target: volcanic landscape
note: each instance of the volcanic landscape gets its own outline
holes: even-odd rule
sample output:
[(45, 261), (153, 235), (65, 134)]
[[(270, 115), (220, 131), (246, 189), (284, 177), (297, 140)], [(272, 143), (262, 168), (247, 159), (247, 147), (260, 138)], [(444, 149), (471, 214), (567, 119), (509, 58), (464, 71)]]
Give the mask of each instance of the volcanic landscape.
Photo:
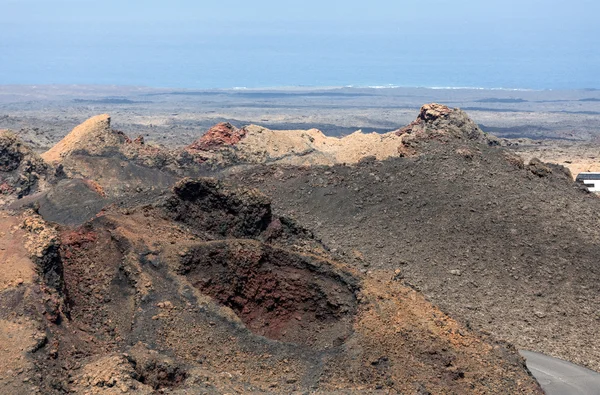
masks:
[(596, 262), (600, 252), (600, 200), (576, 183), (567, 167), (517, 155), (504, 140), (484, 132), (461, 110), (434, 103), (422, 106), (408, 125), (397, 124), (386, 133), (354, 133), (334, 138), (316, 130), (274, 130), (262, 126), (219, 123), (185, 146), (166, 146), (114, 129), (109, 114), (97, 115), (73, 129), (48, 150), (30, 146), (11, 131), (0, 131), (0, 394), (157, 394), (288, 393), (543, 394), (516, 349), (538, 351), (600, 371), (600, 268)]

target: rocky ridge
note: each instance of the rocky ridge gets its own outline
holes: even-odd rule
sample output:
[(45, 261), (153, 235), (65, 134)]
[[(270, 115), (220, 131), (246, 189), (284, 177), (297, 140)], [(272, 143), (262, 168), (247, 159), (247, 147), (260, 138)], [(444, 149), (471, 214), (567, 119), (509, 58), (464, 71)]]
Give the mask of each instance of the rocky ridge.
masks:
[(197, 141), (185, 148), (184, 152), (188, 154), (198, 163), (205, 163), (214, 167), (225, 167), (233, 165), (268, 163), (273, 164), (308, 165), (330, 165), (338, 163), (355, 163), (368, 156), (373, 156), (379, 159), (384, 159), (398, 154), (397, 148), (400, 143), (400, 138), (395, 133), (379, 134), (375, 133), (365, 134), (359, 131), (344, 137), (327, 137), (320, 131), (316, 129), (304, 130), (272, 130), (256, 125), (248, 125), (239, 130), (228, 124), (219, 124), (212, 128), (202, 137)]

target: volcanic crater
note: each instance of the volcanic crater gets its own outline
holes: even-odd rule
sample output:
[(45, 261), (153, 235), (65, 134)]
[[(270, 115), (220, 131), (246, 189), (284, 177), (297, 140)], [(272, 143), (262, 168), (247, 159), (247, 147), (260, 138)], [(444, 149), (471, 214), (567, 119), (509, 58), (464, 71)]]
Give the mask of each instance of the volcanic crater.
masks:
[(185, 274), (198, 290), (213, 297), (220, 303), (234, 310), (240, 318), (252, 332), (275, 340), (303, 344), (320, 349), (340, 345), (352, 332), (352, 323), (357, 307), (355, 294), (358, 280), (349, 274), (335, 269), (327, 261), (313, 256), (298, 254), (251, 240), (205, 242), (194, 247), (181, 260), (180, 274)]

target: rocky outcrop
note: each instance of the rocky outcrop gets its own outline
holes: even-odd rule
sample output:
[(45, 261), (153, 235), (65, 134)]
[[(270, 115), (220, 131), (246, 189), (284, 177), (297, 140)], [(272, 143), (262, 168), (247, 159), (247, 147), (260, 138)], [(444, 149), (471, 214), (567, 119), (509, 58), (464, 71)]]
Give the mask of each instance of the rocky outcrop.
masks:
[(235, 145), (244, 138), (247, 132), (245, 128), (239, 129), (228, 123), (219, 123), (211, 128), (199, 139), (186, 147), (187, 150), (192, 152), (203, 151), (220, 148), (224, 146), (231, 146)]
[(223, 167), (244, 164), (280, 164), (303, 165), (331, 165), (339, 163), (354, 164), (366, 157), (373, 156), (380, 160), (397, 154), (396, 148), (400, 143), (400, 138), (392, 133), (383, 134), (373, 133), (368, 134), (358, 131), (342, 138), (325, 136), (321, 131), (316, 129), (302, 130), (272, 130), (256, 125), (250, 125), (240, 129), (236, 129), (227, 124), (219, 124), (209, 130), (205, 136), (184, 150), (185, 156), (191, 156), (194, 163), (200, 163), (214, 167)]
[(493, 146), (500, 145), (500, 140), (494, 136), (486, 134), (479, 128), (477, 124), (470, 119), (466, 113), (459, 109), (455, 108), (453, 109), (441, 104), (432, 103), (422, 106), (416, 120), (406, 126), (395, 131), (395, 134), (402, 137), (402, 143), (399, 148), (400, 156), (408, 156), (416, 154), (417, 150), (414, 148), (419, 141), (424, 141), (432, 139), (464, 139), (474, 141)]
[[(169, 150), (155, 144), (145, 142), (142, 135), (132, 140), (122, 132), (112, 129), (110, 115), (102, 114), (89, 119), (75, 128), (51, 149), (41, 155), (46, 162), (57, 166), (66, 177), (75, 178), (81, 178), (103, 197), (118, 197), (146, 187), (169, 187), (172, 182), (172, 176), (168, 172), (169, 167), (174, 163), (174, 157)], [(162, 173), (161, 168), (168, 171)]]
[(39, 391), (39, 379), (46, 371), (40, 366), (39, 360), (52, 360), (53, 338), (48, 329), (57, 327), (68, 314), (64, 304), (63, 272), (58, 249), (58, 232), (31, 209), (16, 215), (0, 210), (0, 291), (0, 360), (0, 369), (2, 377), (0, 381), (0, 393), (22, 395), (45, 391)]
[(113, 131), (110, 126), (111, 117), (107, 114), (103, 114), (91, 118), (75, 128), (57, 144), (49, 150), (42, 154), (42, 158), (48, 162), (54, 164), (62, 162), (64, 158), (76, 152), (84, 151), (91, 155), (98, 155), (107, 151), (116, 149), (126, 142), (126, 136), (120, 132)]
[(8, 201), (12, 198), (22, 197), (36, 191), (44, 186), (49, 177), (51, 170), (48, 165), (12, 132), (4, 130), (0, 130), (0, 203)]
[(550, 163), (546, 163), (537, 158), (532, 158), (529, 162), (527, 167), (530, 172), (535, 175), (542, 178), (547, 177), (554, 175), (558, 177), (571, 184), (573, 179), (573, 175), (568, 168), (559, 164)]
[(489, 145), (499, 145), (499, 140), (492, 136), (485, 134), (461, 109), (452, 109), (441, 104), (432, 103), (423, 106), (416, 120), (407, 126), (390, 133), (365, 133), (358, 131), (347, 136), (339, 138), (326, 136), (318, 129), (302, 130), (272, 130), (252, 124), (239, 129), (227, 123), (221, 123), (208, 130), (204, 136), (184, 149), (180, 155), (180, 161), (207, 165), (211, 167), (224, 167), (233, 165), (248, 164), (331, 165), (338, 164), (354, 164), (370, 157), (381, 160), (396, 156), (413, 156), (419, 154), (418, 143), (434, 138), (439, 139), (461, 139), (475, 141)]
[(169, 151), (157, 145), (145, 142), (143, 136), (138, 136), (133, 140), (120, 131), (111, 128), (111, 117), (107, 114), (102, 114), (89, 119), (75, 128), (53, 147), (40, 156), (47, 162), (53, 164), (62, 164), (68, 171), (75, 172), (77, 165), (76, 160), (69, 162), (70, 158), (82, 155), (96, 157), (117, 156), (151, 167), (162, 167), (168, 164), (170, 155)]

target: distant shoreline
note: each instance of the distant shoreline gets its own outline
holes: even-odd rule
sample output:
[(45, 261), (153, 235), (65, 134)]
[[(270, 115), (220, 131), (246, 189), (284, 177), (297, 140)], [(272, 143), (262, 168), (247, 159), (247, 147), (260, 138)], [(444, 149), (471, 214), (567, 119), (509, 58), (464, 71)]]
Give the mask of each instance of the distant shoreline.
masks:
[(459, 86), (406, 86), (390, 84), (384, 85), (316, 85), (312, 86), (308, 85), (249, 87), (242, 86), (203, 88), (138, 85), (116, 84), (0, 84), (0, 90), (14, 88), (31, 88), (29, 89), (46, 88), (89, 89), (129, 89), (152, 90), (162, 91), (167, 90), (179, 92), (195, 91), (202, 92), (209, 92), (264, 91), (312, 91), (335, 90), (366, 90), (370, 89), (375, 90), (405, 90), (462, 91), (484, 91), (507, 92), (568, 92), (572, 91), (587, 92), (593, 92), (600, 91), (600, 88), (577, 88), (559, 89), (547, 88), (543, 89), (523, 88)]

